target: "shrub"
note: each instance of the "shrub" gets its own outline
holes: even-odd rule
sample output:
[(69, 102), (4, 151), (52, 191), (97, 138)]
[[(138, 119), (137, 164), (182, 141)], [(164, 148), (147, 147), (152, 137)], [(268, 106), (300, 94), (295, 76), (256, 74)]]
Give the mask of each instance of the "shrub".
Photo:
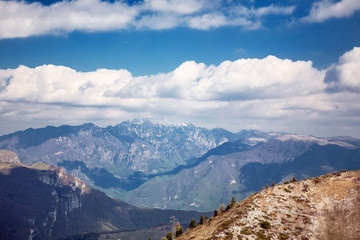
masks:
[(172, 232), (168, 232), (168, 233), (166, 237), (167, 240), (172, 240), (173, 235)]
[(287, 181), (285, 181), (284, 184), (289, 184), (289, 182)]
[(266, 229), (270, 229), (270, 223), (267, 221), (261, 221), (260, 224), (261, 228)]
[(247, 235), (251, 235), (251, 232), (247, 229), (243, 229), (239, 232), (242, 234)]
[(263, 230), (260, 231), (259, 231), (255, 234), (257, 237), (257, 239), (262, 240), (267, 240), (271, 238), (269, 237), (268, 237), (265, 235)]
[(289, 189), (285, 188), (284, 187), (284, 191), (288, 193), (292, 193), (291, 192)]

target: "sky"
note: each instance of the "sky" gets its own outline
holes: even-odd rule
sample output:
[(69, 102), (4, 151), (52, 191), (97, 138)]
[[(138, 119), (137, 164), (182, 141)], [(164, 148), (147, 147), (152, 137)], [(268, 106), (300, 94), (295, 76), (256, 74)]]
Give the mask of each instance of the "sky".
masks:
[(232, 0), (156, 0), (120, 1), (79, 0), (55, 1), (51, 0), (35, 1), (0, 1), (0, 135), (28, 128), (65, 125), (78, 125), (89, 122), (102, 126), (113, 125), (136, 118), (166, 119), (175, 122), (185, 122), (209, 128), (221, 127), (234, 132), (244, 129), (256, 129), (264, 131), (277, 131), (326, 137), (335, 135), (360, 137), (360, 0), (354, 0)]

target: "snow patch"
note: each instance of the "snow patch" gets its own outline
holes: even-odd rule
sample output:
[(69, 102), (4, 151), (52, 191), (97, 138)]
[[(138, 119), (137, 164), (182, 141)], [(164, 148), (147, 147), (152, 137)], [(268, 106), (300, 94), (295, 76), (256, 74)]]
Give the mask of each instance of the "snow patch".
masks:
[(194, 202), (189, 204), (191, 205), (189, 206), (194, 207), (200, 207), (200, 205)]
[(236, 184), (236, 182), (233, 178), (233, 180), (231, 180), (230, 185), (235, 184)]

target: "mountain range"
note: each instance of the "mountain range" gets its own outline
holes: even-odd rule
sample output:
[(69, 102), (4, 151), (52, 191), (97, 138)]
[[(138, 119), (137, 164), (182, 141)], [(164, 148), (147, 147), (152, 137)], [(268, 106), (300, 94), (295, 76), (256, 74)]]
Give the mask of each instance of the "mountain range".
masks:
[(68, 173), (81, 179), (87, 184), (104, 192), (108, 195), (140, 207), (205, 211), (211, 211), (233, 196), (240, 200), (246, 198), (267, 184), (282, 182), (291, 176), (301, 179), (317, 176), (335, 171), (360, 169), (360, 139), (345, 137), (322, 138), (285, 133), (266, 133), (254, 130), (243, 130), (235, 134), (220, 128), (210, 130), (190, 124), (163, 123), (151, 120), (135, 120), (123, 122), (117, 125), (103, 128), (90, 123), (79, 126), (48, 127), (39, 129), (29, 129), (6, 135), (0, 137), (0, 149), (7, 149), (16, 153), (23, 164), (30, 164), (41, 162), (64, 168)]
[[(29, 166), (21, 163), (8, 156), (17, 156), (9, 151), (0, 150), (0, 239), (57, 239), (70, 237), (74, 235), (95, 234), (102, 232), (126, 231), (146, 229), (169, 224), (170, 217), (176, 216), (179, 221), (184, 223), (195, 217), (199, 218), (199, 213), (192, 211), (186, 211), (151, 209), (141, 209), (130, 205), (122, 201), (108, 197), (103, 193), (88, 186), (78, 178), (65, 173), (64, 169), (42, 163), (35, 163)], [(138, 239), (149, 239), (152, 235), (146, 237)], [(150, 231), (143, 234), (155, 234)]]

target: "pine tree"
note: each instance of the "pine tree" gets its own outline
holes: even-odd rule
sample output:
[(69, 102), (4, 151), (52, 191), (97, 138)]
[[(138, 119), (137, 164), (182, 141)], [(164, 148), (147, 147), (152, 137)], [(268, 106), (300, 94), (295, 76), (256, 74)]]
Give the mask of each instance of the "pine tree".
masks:
[(232, 205), (235, 205), (236, 203), (235, 197), (232, 197), (231, 202)]
[(176, 224), (176, 234), (175, 232), (176, 237), (181, 236), (179, 235), (183, 234), (184, 231), (182, 227), (178, 221)]
[(203, 215), (200, 216), (199, 225), (202, 225), (204, 223), (204, 219)]
[(173, 238), (172, 234), (173, 236), (172, 232), (168, 232), (167, 236), (166, 237), (167, 240), (172, 240), (172, 236)]
[(215, 209), (214, 212), (213, 217), (219, 216), (218, 215), (218, 210)]
[(275, 185), (274, 181), (273, 183), (272, 181), (272, 187), (276, 186)]
[(189, 226), (189, 228), (193, 229), (194, 228), (197, 226), (196, 223), (197, 222), (193, 219), (191, 219)]

